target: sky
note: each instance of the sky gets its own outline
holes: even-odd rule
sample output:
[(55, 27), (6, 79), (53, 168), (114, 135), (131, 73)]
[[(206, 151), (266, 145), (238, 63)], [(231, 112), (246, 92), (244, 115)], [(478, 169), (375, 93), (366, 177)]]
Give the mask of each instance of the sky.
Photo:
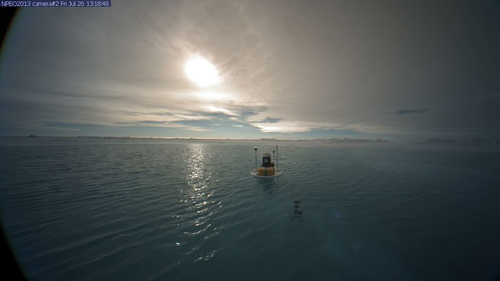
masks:
[[(499, 138), (499, 0), (463, 1), (406, 1), (306, 0), (196, 1), (113, 1), (111, 8), (23, 8), (16, 15), (0, 55), (0, 135), (127, 136), (224, 138), (372, 138), (395, 139), (449, 138)], [(218, 83), (203, 87), (190, 80), (186, 73), (186, 63), (195, 58), (201, 58), (211, 63), (218, 75)]]

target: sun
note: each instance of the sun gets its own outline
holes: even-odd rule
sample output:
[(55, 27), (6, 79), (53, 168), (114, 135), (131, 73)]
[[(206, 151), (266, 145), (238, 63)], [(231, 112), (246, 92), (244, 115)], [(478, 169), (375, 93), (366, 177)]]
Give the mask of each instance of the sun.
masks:
[(220, 83), (220, 78), (219, 73), (212, 63), (204, 58), (199, 56), (197, 56), (188, 60), (185, 65), (185, 73), (187, 76), (187, 78), (196, 84), (201, 87), (207, 87), (215, 85)]

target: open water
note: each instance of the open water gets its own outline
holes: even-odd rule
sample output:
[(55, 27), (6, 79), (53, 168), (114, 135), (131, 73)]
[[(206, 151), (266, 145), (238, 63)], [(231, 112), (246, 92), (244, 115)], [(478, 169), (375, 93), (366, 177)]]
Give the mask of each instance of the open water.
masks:
[[(410, 148), (383, 146), (310, 146), (284, 142), (280, 148), (280, 165), (285, 175), (274, 180), (253, 178), (248, 172), (255, 167), (253, 145), (259, 146), (259, 153), (272, 150), (273, 146), (258, 143), (76, 138), (11, 138), (2, 140), (0, 147), (0, 195), (3, 226), (19, 263), (30, 280), (369, 280), (499, 280), (499, 182), (498, 151)], [(298, 219), (295, 210), (302, 212)]]

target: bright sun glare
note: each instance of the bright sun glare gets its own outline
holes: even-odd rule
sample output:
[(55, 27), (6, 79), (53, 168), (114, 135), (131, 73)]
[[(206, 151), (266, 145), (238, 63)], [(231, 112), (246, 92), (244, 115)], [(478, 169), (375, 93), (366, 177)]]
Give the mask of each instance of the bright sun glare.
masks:
[(193, 82), (199, 86), (203, 87), (207, 87), (212, 86), (219, 83), (220, 79), (219, 74), (216, 68), (207, 60), (201, 57), (195, 57), (189, 60), (188, 60), (185, 66), (185, 72), (188, 78)]

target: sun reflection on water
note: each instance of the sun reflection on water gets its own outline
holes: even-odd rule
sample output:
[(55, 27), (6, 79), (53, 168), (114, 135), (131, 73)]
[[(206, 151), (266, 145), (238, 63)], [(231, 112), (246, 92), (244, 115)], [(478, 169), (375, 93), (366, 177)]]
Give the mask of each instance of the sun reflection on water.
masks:
[(199, 144), (190, 145), (188, 154), (186, 158), (187, 170), (187, 177), (186, 177), (188, 184), (191, 189), (190, 196), (191, 199), (200, 199), (205, 198), (205, 194), (206, 195), (204, 191), (207, 187), (207, 185), (211, 178), (211, 170), (205, 158), (203, 145)]
[(215, 189), (213, 178), (210, 153), (206, 150), (206, 146), (202, 144), (190, 144), (184, 156), (185, 166), (184, 172), (186, 183), (185, 187), (181, 191), (181, 201), (185, 206), (186, 213), (182, 217), (182, 223), (185, 227), (183, 233), (187, 243), (188, 247), (186, 254), (188, 256), (193, 256), (194, 260), (206, 260), (212, 258), (217, 250), (209, 247), (203, 247), (204, 242), (214, 237), (219, 233), (212, 226), (214, 216), (222, 205), (221, 201), (213, 200)]

